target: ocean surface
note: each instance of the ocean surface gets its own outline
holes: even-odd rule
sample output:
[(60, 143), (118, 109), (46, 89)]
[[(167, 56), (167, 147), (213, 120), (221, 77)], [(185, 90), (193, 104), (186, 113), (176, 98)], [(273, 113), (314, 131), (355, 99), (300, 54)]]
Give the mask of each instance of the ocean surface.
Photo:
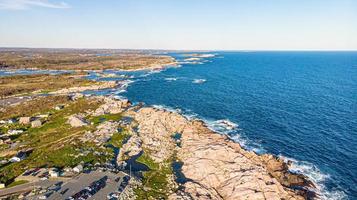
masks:
[[(203, 63), (197, 64), (183, 62), (179, 68), (170, 68), (164, 71), (145, 75), (133, 80), (123, 95), (135, 102), (144, 102), (149, 105), (158, 105), (175, 109), (189, 116), (194, 116), (205, 120), (212, 128), (230, 136), (246, 148), (261, 153), (270, 153), (294, 160), (292, 170), (306, 174), (316, 183), (325, 199), (357, 199), (357, 52), (215, 52), (216, 56), (212, 58), (205, 58)], [(238, 129), (232, 130), (221, 128), (218, 120), (227, 120), (238, 125)], [(186, 58), (180, 54), (170, 54), (181, 61)]]
[[(197, 58), (191, 59), (194, 55), (186, 55), (178, 53), (170, 53), (181, 63), (179, 67), (168, 68), (162, 71), (123, 72), (113, 71), (104, 71), (107, 76), (93, 71), (88, 78), (102, 80), (121, 80), (124, 84), (120, 88), (91, 92), (86, 92), (99, 95), (113, 95), (119, 98), (127, 98), (134, 102), (143, 102), (147, 104), (181, 113), (188, 117), (203, 119), (212, 129), (229, 136), (245, 148), (260, 153), (270, 153), (293, 161), (292, 171), (305, 174), (317, 185), (318, 189), (324, 199), (357, 199), (357, 52), (214, 52), (214, 57)], [(17, 74), (17, 72), (0, 71), (0, 75), (6, 75)], [(37, 72), (27, 70), (18, 72), (24, 74)], [(50, 71), (55, 74), (62, 72)]]

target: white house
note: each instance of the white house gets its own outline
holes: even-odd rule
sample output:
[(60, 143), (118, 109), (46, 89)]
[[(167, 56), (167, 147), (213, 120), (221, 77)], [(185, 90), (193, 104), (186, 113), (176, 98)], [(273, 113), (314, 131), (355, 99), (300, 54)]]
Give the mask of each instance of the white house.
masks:
[(8, 131), (7, 135), (11, 136), (12, 135), (16, 135), (20, 134), (24, 132), (23, 130), (8, 130)]
[(54, 170), (50, 170), (49, 173), (50, 176), (53, 177), (58, 177), (59, 176), (59, 172), (58, 172)]
[(83, 166), (80, 164), (75, 167), (73, 169), (74, 172), (79, 173), (83, 171)]

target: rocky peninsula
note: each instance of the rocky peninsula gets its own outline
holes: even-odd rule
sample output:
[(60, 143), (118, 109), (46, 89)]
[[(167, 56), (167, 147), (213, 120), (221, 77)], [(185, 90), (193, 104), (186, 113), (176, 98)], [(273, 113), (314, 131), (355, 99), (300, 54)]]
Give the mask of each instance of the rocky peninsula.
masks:
[[(136, 113), (129, 113), (138, 122), (138, 136), (141, 141), (141, 147), (156, 163), (164, 163), (172, 158), (183, 164), (180, 170), (186, 179), (183, 183), (180, 183), (178, 189), (169, 195), (169, 199), (285, 199), (303, 199), (312, 198), (313, 194), (308, 191), (308, 188), (314, 188), (313, 184), (304, 176), (290, 173), (288, 169), (288, 164), (271, 155), (260, 155), (244, 150), (239, 144), (232, 141), (227, 136), (216, 133), (210, 130), (202, 121), (196, 120), (189, 120), (180, 114), (149, 107), (139, 109)], [(173, 136), (178, 134), (180, 137), (177, 141)], [(300, 188), (295, 190), (292, 188)]]

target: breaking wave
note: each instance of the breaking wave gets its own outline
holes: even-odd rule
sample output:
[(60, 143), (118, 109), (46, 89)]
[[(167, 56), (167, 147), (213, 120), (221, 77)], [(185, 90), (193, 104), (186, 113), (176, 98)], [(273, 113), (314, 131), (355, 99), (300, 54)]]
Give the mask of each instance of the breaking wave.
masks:
[(132, 83), (136, 81), (131, 80), (122, 80), (124, 81), (119, 81), (119, 84), (121, 88), (126, 88)]
[(227, 134), (232, 131), (237, 129), (238, 128), (238, 124), (234, 123), (227, 119), (221, 119), (223, 120), (218, 120), (214, 121), (204, 120), (209, 128), (214, 131), (222, 133), (226, 133)]
[(192, 83), (199, 84), (203, 83), (207, 81), (206, 79), (194, 79), (192, 82)]
[(294, 173), (306, 175), (315, 185), (316, 187), (316, 192), (322, 200), (341, 200), (348, 199), (346, 194), (342, 191), (335, 189), (337, 190), (327, 190), (325, 183), (327, 180), (331, 178), (330, 175), (324, 173), (320, 171), (320, 169), (313, 164), (306, 161), (299, 161), (295, 159), (286, 157), (281, 155), (278, 156), (286, 162), (291, 161), (291, 165), (289, 166), (289, 170)]

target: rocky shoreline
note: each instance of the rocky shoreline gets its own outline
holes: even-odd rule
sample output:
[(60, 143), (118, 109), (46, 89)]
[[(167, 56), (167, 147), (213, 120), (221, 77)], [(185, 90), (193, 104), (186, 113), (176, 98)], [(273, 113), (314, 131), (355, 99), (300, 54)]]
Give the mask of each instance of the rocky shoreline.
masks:
[[(226, 136), (213, 131), (202, 121), (194, 119), (189, 119), (178, 113), (158, 108), (143, 106), (143, 104), (134, 105), (128, 100), (118, 100), (112, 97), (98, 96), (84, 96), (80, 93), (70, 94), (66, 92), (59, 92), (59, 96), (67, 95), (68, 102), (85, 104), (91, 102), (95, 105), (95, 109), (83, 109), (79, 112), (74, 112), (63, 121), (75, 130), (85, 129), (84, 133), (73, 132), (70, 139), (69, 136), (63, 138), (72, 140), (77, 137), (81, 144), (93, 143), (98, 148), (106, 149), (109, 141), (116, 141), (117, 154), (113, 152), (113, 167), (130, 175), (131, 180), (120, 199), (159, 199), (182, 200), (204, 200), (209, 199), (226, 200), (249, 199), (319, 199), (318, 195), (314, 192), (315, 186), (306, 176), (289, 172), (289, 164), (274, 156), (268, 154), (260, 155), (246, 150)], [(130, 170), (135, 162), (145, 168)], [(45, 122), (44, 126), (49, 124), (52, 122)], [(60, 110), (67, 107), (64, 105)]]
[[(314, 184), (303, 175), (294, 174), (289, 171), (289, 163), (286, 163), (280, 159), (269, 154), (261, 155), (245, 150), (238, 144), (228, 138), (227, 136), (216, 133), (209, 129), (202, 121), (196, 120), (189, 120), (179, 114), (164, 110), (149, 107), (145, 107), (135, 111), (131, 109), (125, 113), (134, 118), (138, 124), (138, 132), (135, 138), (136, 144), (141, 146), (132, 149), (144, 149), (155, 162), (162, 163), (173, 158), (178, 162), (184, 163), (179, 171), (184, 175), (185, 179), (184, 183), (175, 183), (177, 189), (169, 195), (169, 199), (285, 199), (313, 199), (317, 197), (313, 191)], [(179, 139), (175, 139), (174, 135), (178, 135)]]

